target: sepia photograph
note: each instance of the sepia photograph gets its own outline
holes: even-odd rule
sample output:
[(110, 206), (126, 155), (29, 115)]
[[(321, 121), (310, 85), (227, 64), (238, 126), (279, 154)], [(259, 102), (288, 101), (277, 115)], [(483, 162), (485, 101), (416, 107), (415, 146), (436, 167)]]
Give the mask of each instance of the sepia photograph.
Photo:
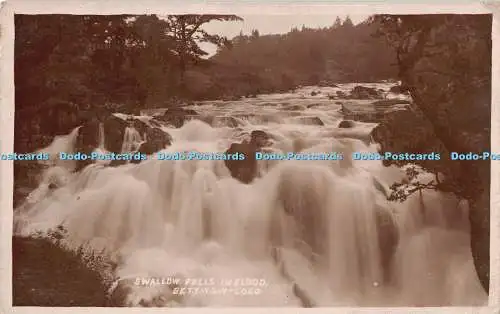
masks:
[(335, 14), (170, 14), (116, 15), (14, 14), (14, 68), (15, 104), (13, 152), (2, 152), (1, 160), (13, 162), (14, 173), (12, 255), (12, 306), (61, 307), (451, 307), (488, 306), (490, 263), (490, 161), (500, 158), (491, 152), (492, 14), (361, 14), (354, 10)]

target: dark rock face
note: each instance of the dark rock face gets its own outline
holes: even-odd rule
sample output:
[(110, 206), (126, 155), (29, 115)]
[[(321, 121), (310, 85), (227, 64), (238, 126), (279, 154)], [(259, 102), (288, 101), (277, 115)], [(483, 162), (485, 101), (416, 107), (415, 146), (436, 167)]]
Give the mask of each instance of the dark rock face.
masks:
[(358, 85), (351, 90), (351, 97), (355, 99), (379, 99), (383, 98), (381, 92), (376, 89)]
[[(146, 143), (142, 143), (138, 149), (137, 152), (142, 154), (149, 155), (153, 154), (156, 152), (160, 151), (162, 148), (160, 148), (149, 142), (144, 142)], [(134, 160), (134, 159), (129, 162), (134, 163), (139, 163), (142, 161), (140, 160)]]
[(143, 136), (147, 131), (150, 127), (148, 124), (138, 119), (134, 119), (132, 123), (131, 123), (134, 128), (138, 131), (141, 136)]
[(258, 149), (271, 145), (270, 140), (271, 140), (271, 136), (267, 133), (261, 130), (255, 130), (251, 132), (250, 137), (250, 143), (251, 143)]
[(246, 184), (251, 183), (257, 175), (257, 161), (255, 155), (262, 147), (269, 146), (271, 137), (265, 132), (261, 130), (256, 130), (251, 133), (250, 138), (251, 136), (250, 142), (243, 141), (242, 143), (233, 143), (226, 152), (226, 154), (231, 154), (240, 153), (245, 156), (245, 160), (225, 160), (225, 165), (229, 170), (232, 177)]
[(111, 161), (108, 166), (111, 167), (116, 167), (127, 164), (127, 161), (125, 160), (121, 160), (115, 159)]
[(323, 87), (339, 87), (336, 84), (331, 81), (325, 80), (323, 80), (319, 82), (318, 86)]
[(113, 115), (109, 115), (103, 122), (104, 123), (105, 143), (105, 147), (108, 151), (117, 153), (121, 152), (125, 130), (129, 124), (128, 122), (120, 118)]
[(163, 115), (158, 117), (157, 119), (161, 120), (174, 126), (175, 127), (182, 127), (186, 120), (199, 115), (195, 110), (182, 108), (178, 107), (180, 108), (171, 108), (166, 111)]
[(348, 95), (342, 91), (336, 91), (336, 96), (339, 98), (348, 98)]
[(396, 86), (392, 86), (389, 90), (389, 92), (397, 94), (402, 94), (406, 92), (406, 90), (403, 86), (399, 85), (394, 85)]
[(13, 207), (16, 208), (23, 203), (23, 202), (32, 190), (36, 188), (40, 184), (43, 172), (47, 167), (43, 165), (36, 161), (23, 161), (15, 160), (13, 164), (14, 170), (14, 179)]
[(240, 124), (238, 121), (238, 120), (231, 116), (219, 116), (217, 117), (213, 117), (210, 124), (215, 127), (226, 126), (226, 127), (235, 128), (239, 126)]
[[(161, 129), (157, 127), (152, 127), (146, 123), (136, 118), (131, 117), (127, 121), (114, 115), (110, 115), (104, 118), (103, 127), (104, 135), (105, 149), (111, 152), (117, 153), (121, 153), (125, 129), (129, 126), (134, 127), (141, 135), (145, 135), (147, 143), (142, 145), (139, 149), (138, 152), (150, 155), (172, 144), (172, 137)], [(99, 145), (99, 128), (100, 122), (96, 119), (91, 119), (80, 128), (77, 140), (77, 151), (89, 154)], [(88, 160), (78, 162), (76, 172), (93, 162)], [(126, 161), (120, 160), (113, 160), (108, 166), (118, 166), (126, 163)], [(132, 160), (136, 163), (141, 161)]]
[[(76, 141), (75, 150), (76, 152), (80, 152), (86, 154), (90, 154), (99, 144), (99, 130), (100, 122), (96, 118), (92, 118), (80, 127)], [(93, 162), (90, 159), (77, 161), (76, 170), (77, 172)]]
[[(138, 148), (137, 152), (143, 154), (147, 155), (151, 155), (171, 145), (172, 141), (172, 137), (169, 134), (158, 128), (149, 128), (145, 131), (146, 137), (146, 142), (142, 143), (140, 147)], [(129, 162), (134, 163), (139, 163), (142, 161), (133, 159)]]
[(297, 120), (304, 124), (309, 125), (311, 125), (324, 126), (324, 122), (318, 117), (298, 117)]
[(145, 133), (146, 133), (146, 141), (154, 144), (162, 149), (167, 146), (171, 145), (172, 141), (172, 137), (161, 129), (159, 128), (152, 128), (148, 127), (148, 128)]
[(283, 104), (282, 110), (293, 111), (302, 111), (306, 109), (307, 107), (304, 106), (299, 104)]
[(225, 160), (225, 165), (229, 170), (232, 177), (240, 181), (240, 182), (248, 184), (251, 183), (257, 174), (257, 161), (255, 157), (256, 147), (248, 143), (242, 142), (244, 143), (233, 143), (226, 152), (226, 154), (231, 154), (240, 153), (245, 156), (245, 160)]
[(351, 120), (344, 120), (339, 123), (338, 128), (353, 128), (355, 126), (355, 122)]

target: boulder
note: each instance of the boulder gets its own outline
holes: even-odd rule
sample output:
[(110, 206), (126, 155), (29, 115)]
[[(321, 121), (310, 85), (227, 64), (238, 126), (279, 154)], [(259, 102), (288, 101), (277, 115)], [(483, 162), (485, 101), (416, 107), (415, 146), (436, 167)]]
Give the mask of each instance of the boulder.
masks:
[(109, 167), (115, 167), (127, 164), (127, 160), (120, 160), (114, 159), (109, 163)]
[(197, 116), (198, 116), (198, 114), (195, 110), (182, 108), (181, 107), (177, 107), (175, 108), (171, 108), (167, 110), (164, 114), (156, 118), (159, 120), (163, 121), (172, 125), (177, 128), (182, 127), (185, 121)]
[(353, 128), (355, 126), (355, 122), (351, 120), (343, 120), (339, 123), (338, 128)]
[(272, 145), (270, 135), (261, 130), (253, 130), (250, 135), (250, 141), (244, 141), (241, 143), (233, 143), (226, 152), (226, 154), (242, 153), (245, 157), (245, 160), (225, 160), (225, 165), (229, 170), (232, 177), (242, 182), (247, 184), (252, 182), (258, 173), (257, 161), (255, 155), (255, 153), (259, 151), (264, 147)]
[(273, 143), (270, 142), (272, 138), (269, 134), (264, 131), (260, 130), (255, 130), (251, 132), (250, 137), (250, 143), (252, 144), (258, 149), (269, 146)]
[(342, 98), (346, 99), (350, 97), (344, 92), (342, 91), (336, 91), (336, 95), (338, 98)]
[(257, 151), (256, 147), (255, 147), (249, 143), (244, 142), (240, 143), (234, 143), (230, 146), (226, 152), (226, 154), (230, 154), (241, 153), (246, 157), (242, 160), (224, 160), (226, 166), (229, 170), (232, 177), (238, 180), (243, 183), (248, 184), (252, 182), (257, 175), (258, 169), (255, 154)]
[(150, 143), (154, 145), (154, 146), (161, 147), (159, 150), (163, 149), (166, 147), (171, 145), (172, 141), (172, 137), (166, 132), (159, 128), (153, 128), (149, 127), (146, 131), (146, 136), (145, 140)]
[[(136, 152), (147, 155), (151, 155), (170, 146), (172, 142), (172, 138), (169, 134), (162, 130), (158, 128), (148, 128), (146, 131), (146, 142), (142, 143)], [(136, 164), (141, 162), (143, 160), (133, 160), (129, 161)]]
[(402, 94), (406, 92), (406, 90), (403, 86), (399, 85), (394, 85), (396, 86), (392, 86), (389, 90), (389, 92), (396, 94)]
[(302, 117), (304, 116), (300, 117), (294, 118), (294, 120), (301, 124), (309, 125), (324, 126), (324, 122), (318, 117), (314, 116), (310, 117)]
[(216, 116), (218, 117), (213, 117), (210, 124), (214, 127), (227, 127), (234, 128), (239, 126), (240, 124), (238, 121), (238, 120), (231, 116)]
[(282, 110), (293, 111), (302, 111), (306, 109), (307, 107), (304, 106), (299, 104), (283, 104)]
[(354, 99), (382, 99), (383, 97), (382, 93), (376, 89), (359, 85), (354, 87), (351, 91), (351, 97)]
[(326, 80), (323, 80), (319, 82), (318, 86), (321, 87), (339, 87), (336, 84), (330, 81)]
[(121, 118), (114, 115), (110, 115), (105, 118), (103, 122), (105, 138), (104, 137), (105, 146), (105, 150), (112, 152), (119, 153), (121, 152), (125, 130), (130, 123)]

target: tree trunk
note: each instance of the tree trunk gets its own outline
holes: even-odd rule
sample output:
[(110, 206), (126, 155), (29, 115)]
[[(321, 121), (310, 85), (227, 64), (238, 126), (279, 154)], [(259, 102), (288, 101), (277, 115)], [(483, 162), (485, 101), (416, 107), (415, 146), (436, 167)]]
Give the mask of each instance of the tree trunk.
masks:
[(489, 273), (490, 251), (490, 212), (489, 207), (490, 193), (487, 189), (478, 199), (469, 201), (470, 211), (469, 210), (470, 232), (470, 237), (471, 250), (474, 262), (475, 268), (482, 286), (489, 294)]

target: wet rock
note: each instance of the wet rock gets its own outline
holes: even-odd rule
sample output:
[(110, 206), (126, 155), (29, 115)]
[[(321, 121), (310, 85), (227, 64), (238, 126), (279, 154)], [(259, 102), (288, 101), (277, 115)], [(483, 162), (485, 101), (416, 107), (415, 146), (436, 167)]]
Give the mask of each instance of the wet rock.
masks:
[(103, 125), (105, 137), (104, 139), (105, 145), (105, 149), (110, 152), (119, 153), (121, 152), (125, 130), (129, 124), (128, 122), (121, 118), (114, 115), (110, 115), (103, 120)]
[(373, 102), (372, 105), (378, 109), (380, 110), (391, 109), (396, 109), (396, 107), (408, 107), (403, 105), (410, 105), (412, 101), (407, 100), (395, 99), (385, 99), (383, 100), (378, 100)]
[(239, 96), (233, 95), (229, 95), (231, 96), (223, 96), (222, 99), (224, 101), (237, 101), (241, 99), (241, 97)]
[(351, 97), (355, 99), (381, 99), (383, 98), (383, 94), (379, 91), (376, 89), (359, 85), (354, 87), (351, 91)]
[(318, 117), (297, 117), (296, 121), (299, 123), (307, 125), (312, 125), (323, 126), (324, 124), (324, 122)]
[(336, 91), (336, 96), (339, 98), (341, 98), (346, 99), (350, 97), (345, 93), (346, 92), (341, 91)]
[[(99, 136), (100, 122), (96, 117), (91, 118), (82, 125), (79, 130), (75, 145), (75, 151), (80, 152), (86, 154), (91, 154), (95, 148), (99, 146)], [(79, 171), (88, 165), (92, 163), (92, 160), (89, 159), (85, 160), (81, 160), (77, 161), (75, 171)]]
[(76, 151), (83, 152), (87, 153), (93, 150), (94, 147), (98, 146), (99, 142), (99, 128), (100, 124), (99, 120), (95, 119), (91, 119), (85, 123), (80, 127), (76, 141)]
[(231, 116), (219, 116), (217, 117), (213, 117), (211, 125), (214, 127), (227, 127), (234, 128), (239, 126), (240, 124), (238, 121), (238, 120)]
[(113, 159), (109, 164), (110, 167), (115, 167), (127, 164), (127, 160), (121, 160)]
[[(162, 150), (171, 145), (172, 141), (172, 137), (166, 132), (158, 128), (148, 128), (146, 131), (146, 142), (142, 143), (136, 152), (146, 155), (151, 155), (157, 152)], [(136, 164), (141, 162), (143, 160), (137, 160), (133, 159), (129, 162)]]
[(148, 128), (146, 131), (146, 135), (145, 140), (150, 143), (151, 143), (156, 146), (161, 147), (161, 149), (171, 145), (172, 141), (172, 137), (166, 132), (159, 128)]
[(16, 160), (13, 162), (14, 174), (14, 184), (13, 207), (16, 208), (22, 204), (31, 191), (37, 188), (43, 178), (43, 174), (47, 167), (41, 164), (35, 160), (33, 161), (22, 161)]
[(150, 127), (147, 123), (137, 118), (134, 118), (132, 124), (132, 125), (141, 135), (145, 134)]
[(232, 177), (238, 180), (243, 183), (249, 184), (253, 181), (257, 174), (257, 161), (255, 155), (256, 150), (253, 146), (248, 143), (242, 142), (244, 143), (233, 143), (226, 152), (226, 154), (232, 154), (239, 153), (244, 155), (246, 157), (242, 160), (224, 160), (226, 166), (229, 170)]
[(334, 83), (333, 82), (326, 80), (322, 80), (324, 81), (320, 81), (318, 85), (320, 87), (339, 87)]
[(355, 122), (351, 120), (344, 120), (339, 123), (338, 128), (353, 128), (355, 126)]
[(282, 109), (284, 110), (291, 111), (302, 111), (306, 109), (306, 107), (302, 105), (296, 104), (289, 104), (285, 106), (284, 105)]
[(346, 120), (347, 119), (357, 121), (378, 123), (384, 120), (390, 113), (397, 111), (409, 111), (410, 106), (406, 100), (383, 100), (372, 102), (368, 100), (358, 100), (354, 101), (344, 102), (341, 106), (341, 112)]
[(149, 122), (150, 123), (152, 127), (157, 127), (159, 128), (163, 126), (162, 124), (153, 117), (153, 118), (150, 119)]
[(171, 108), (167, 110), (164, 114), (156, 118), (158, 119), (165, 122), (170, 124), (177, 128), (182, 127), (186, 120), (188, 120), (194, 117), (198, 116), (198, 114), (195, 110), (178, 107), (179, 108)]
[(269, 134), (264, 131), (260, 130), (255, 130), (251, 132), (250, 137), (250, 143), (251, 143), (258, 149), (265, 147), (269, 146), (273, 143), (270, 142), (272, 138)]
[[(141, 144), (137, 151), (139, 153), (147, 155), (151, 155), (163, 149), (163, 148), (160, 147), (153, 144), (153, 143), (146, 142)], [(141, 161), (143, 160), (137, 160), (133, 159), (129, 162), (135, 164), (142, 162)]]
[(252, 182), (258, 173), (257, 161), (255, 155), (255, 153), (259, 151), (264, 147), (269, 146), (271, 138), (267, 133), (261, 130), (256, 130), (251, 133), (249, 142), (245, 141), (241, 143), (233, 143), (226, 152), (226, 154), (232, 154), (239, 153), (245, 156), (245, 160), (225, 160), (225, 165), (229, 170), (232, 177), (242, 182), (247, 184)]
[(394, 85), (396, 86), (392, 86), (389, 90), (389, 92), (397, 94), (402, 94), (406, 92), (406, 90), (403, 86), (399, 85)]

